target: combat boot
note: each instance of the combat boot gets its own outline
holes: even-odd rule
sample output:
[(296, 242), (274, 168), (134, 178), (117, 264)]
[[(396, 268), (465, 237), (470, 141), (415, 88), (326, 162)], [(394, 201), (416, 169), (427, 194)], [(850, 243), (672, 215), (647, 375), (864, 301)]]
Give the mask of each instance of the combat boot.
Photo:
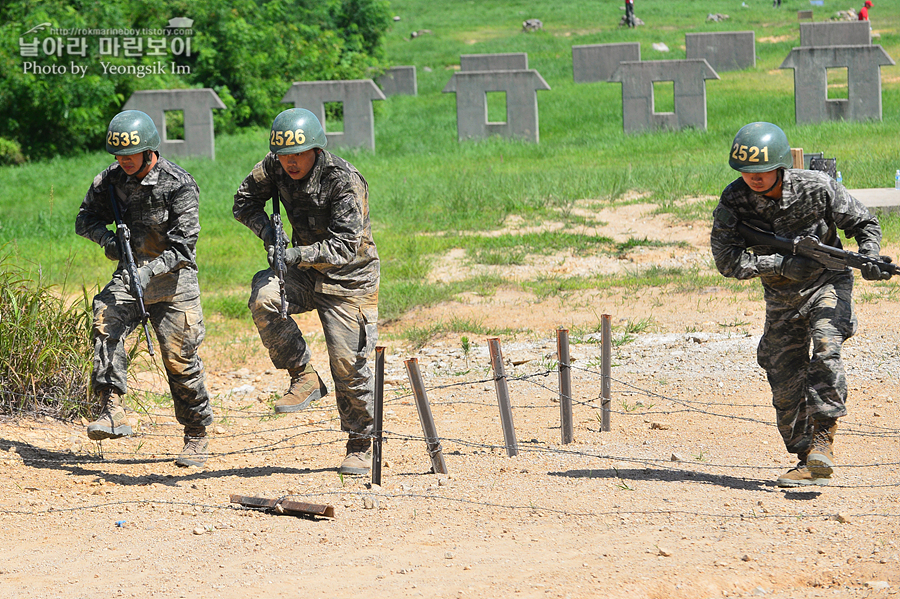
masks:
[(291, 380), (289, 389), (284, 396), (275, 402), (274, 409), (276, 413), (283, 413), (296, 412), (305, 408), (313, 401), (327, 395), (328, 390), (323, 382), (311, 365), (307, 363), (302, 369), (289, 369)]
[(132, 435), (132, 429), (125, 412), (121, 405), (119, 393), (111, 387), (103, 387), (98, 394), (98, 398), (102, 406), (102, 410), (98, 418), (87, 425), (87, 437), (92, 440), (115, 439)]
[(778, 477), (776, 481), (776, 486), (788, 488), (790, 487), (813, 486), (825, 486), (829, 484), (831, 479), (830, 476), (824, 477), (818, 477), (811, 472), (806, 463), (800, 462), (797, 465)]
[(369, 450), (371, 445), (371, 439), (367, 437), (362, 439), (353, 435), (347, 444), (346, 456), (339, 468), (339, 474), (360, 475), (365, 475), (369, 473), (372, 461), (371, 454)]
[(208, 441), (206, 437), (206, 430), (204, 426), (197, 427), (185, 427), (184, 446), (181, 452), (175, 460), (176, 465), (184, 467), (202, 467), (208, 458)]
[(830, 477), (833, 471), (834, 462), (833, 449), (833, 443), (837, 428), (837, 419), (828, 419), (823, 421), (815, 420), (807, 463), (808, 468), (814, 477), (821, 478)]

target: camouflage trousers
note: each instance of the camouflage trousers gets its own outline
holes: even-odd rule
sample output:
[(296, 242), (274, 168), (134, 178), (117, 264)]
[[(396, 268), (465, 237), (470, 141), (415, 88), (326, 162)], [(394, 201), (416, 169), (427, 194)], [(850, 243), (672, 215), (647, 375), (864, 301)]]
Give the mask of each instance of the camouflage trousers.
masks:
[[(371, 434), (373, 430), (374, 375), (367, 362), (377, 343), (378, 292), (357, 296), (336, 296), (315, 291), (315, 278), (309, 269), (288, 268), (285, 278), (285, 290), (289, 315), (316, 310), (323, 327), (342, 430), (363, 435)], [(249, 307), (263, 343), (269, 352), (273, 365), (280, 369), (300, 369), (310, 361), (311, 355), (302, 333), (293, 319), (281, 320), (279, 281), (273, 270), (267, 269), (256, 274), (253, 279)]]
[(758, 347), (758, 363), (765, 369), (772, 392), (778, 428), (789, 453), (801, 454), (807, 450), (811, 439), (814, 421), (846, 416), (847, 383), (841, 355), (842, 343), (857, 331), (857, 323), (852, 302), (852, 279), (848, 284), (826, 284), (800, 306), (791, 306), (767, 301), (765, 330)]
[[(156, 280), (152, 279), (145, 296), (145, 305), (150, 316), (149, 320), (158, 340), (159, 350), (173, 399), (175, 416), (178, 422), (187, 427), (207, 426), (212, 424), (213, 417), (205, 382), (205, 370), (197, 351), (205, 334), (199, 291), (196, 286), (174, 291), (173, 295), (162, 295), (152, 292)], [(93, 331), (94, 356), (92, 382), (94, 390), (105, 386), (112, 387), (122, 394), (127, 393), (127, 355), (124, 339), (140, 325), (140, 311), (137, 303), (117, 272), (110, 282), (93, 300)]]

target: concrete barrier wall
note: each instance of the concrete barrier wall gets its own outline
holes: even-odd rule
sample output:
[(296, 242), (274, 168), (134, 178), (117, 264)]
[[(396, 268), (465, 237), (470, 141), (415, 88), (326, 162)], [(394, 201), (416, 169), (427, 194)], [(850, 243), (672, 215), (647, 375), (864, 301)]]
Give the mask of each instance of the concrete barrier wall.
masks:
[(397, 95), (404, 95), (417, 96), (417, 75), (415, 66), (398, 66), (387, 69), (383, 75), (377, 79), (377, 83), (386, 97)]
[[(469, 138), (482, 138), (492, 135), (521, 138), (534, 143), (539, 143), (537, 91), (551, 89), (536, 70), (517, 70), (513, 71), (494, 71), (456, 72), (442, 91), (456, 94), (458, 135), (459, 141)], [(507, 100), (507, 121), (503, 123), (490, 123), (487, 119), (486, 92), (505, 91)]]
[(465, 72), (472, 71), (493, 71), (528, 70), (528, 61), (526, 53), (498, 53), (496, 54), (483, 54), (461, 55), (460, 60), (461, 71)]
[[(197, 89), (165, 90), (147, 90), (134, 92), (125, 104), (122, 110), (139, 110), (145, 112), (153, 121), (159, 131), (161, 140), (160, 151), (162, 155), (177, 156), (201, 156), (215, 160), (215, 139), (212, 109), (226, 109), (225, 105), (211, 88)], [(183, 111), (184, 140), (168, 140), (166, 136), (166, 126), (165, 111)]]
[(622, 61), (641, 61), (640, 44), (636, 42), (628, 42), (624, 43), (587, 45), (572, 46), (574, 82), (585, 83), (601, 81), (607, 81), (615, 72)]
[[(882, 120), (881, 66), (895, 64), (881, 46), (875, 45), (821, 47), (815, 46), (794, 48), (779, 68), (794, 68), (795, 118), (798, 125), (833, 120)], [(828, 100), (827, 73), (828, 68), (846, 68), (848, 79), (848, 98)]]
[(756, 67), (755, 44), (755, 33), (751, 31), (736, 32), (690, 33), (685, 34), (686, 52), (687, 59), (705, 59), (716, 72), (740, 70)]
[(847, 21), (843, 22), (800, 23), (800, 46), (836, 46), (867, 45), (871, 44), (871, 29), (868, 21)]
[[(703, 130), (707, 129), (706, 90), (705, 79), (719, 79), (718, 75), (704, 59), (691, 60), (673, 60), (630, 62), (622, 62), (610, 81), (622, 82), (623, 126), (625, 133), (634, 133), (651, 130), (665, 129), (680, 130), (688, 127)], [(670, 113), (657, 113), (654, 109), (653, 83), (659, 81), (674, 81), (674, 111)]]
[[(373, 104), (373, 100), (386, 100), (385, 96), (371, 79), (357, 80), (295, 82), (282, 99), (282, 103), (290, 103), (297, 107), (307, 109), (314, 113), (325, 129), (329, 147), (346, 147), (375, 149)], [(325, 102), (341, 102), (343, 106), (343, 132), (328, 132), (324, 106)]]

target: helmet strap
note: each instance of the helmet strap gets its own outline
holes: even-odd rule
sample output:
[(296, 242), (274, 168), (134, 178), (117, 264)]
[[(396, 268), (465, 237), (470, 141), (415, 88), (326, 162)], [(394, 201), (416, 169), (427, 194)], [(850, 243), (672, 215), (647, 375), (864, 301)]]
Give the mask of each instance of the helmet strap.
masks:
[(780, 185), (783, 180), (783, 168), (778, 168), (777, 173), (776, 180), (771, 187), (764, 191), (759, 193), (761, 195), (766, 195), (779, 185)]

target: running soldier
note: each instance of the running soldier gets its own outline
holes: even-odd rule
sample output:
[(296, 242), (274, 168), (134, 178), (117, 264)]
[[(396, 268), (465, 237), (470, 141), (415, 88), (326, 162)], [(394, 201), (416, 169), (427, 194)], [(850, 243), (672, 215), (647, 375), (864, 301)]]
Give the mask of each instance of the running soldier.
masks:
[(311, 354), (300, 329), (289, 315), (316, 310), (323, 327), (342, 430), (350, 435), (339, 471), (344, 474), (366, 474), (371, 469), (371, 438), (373, 431), (374, 375), (367, 362), (377, 342), (377, 308), (380, 262), (370, 228), (367, 182), (352, 164), (325, 150), (327, 139), (318, 118), (308, 110), (297, 108), (283, 111), (274, 119), (269, 140), (269, 153), (253, 169), (240, 186), (234, 198), (233, 215), (262, 239), (272, 267), (277, 265), (276, 244), (286, 245), (286, 239), (278, 239), (277, 228), (265, 211), (267, 202), (274, 198), (282, 204), (292, 229), (292, 246), (284, 249), (283, 291), (287, 305), (283, 318), (282, 287), (274, 267), (258, 272), (253, 278), (249, 307), (263, 343), (276, 369), (287, 369), (291, 380), (288, 392), (274, 404), (275, 412), (288, 413), (302, 410), (329, 392), (310, 362)]
[[(766, 325), (757, 352), (758, 362), (765, 370), (771, 387), (778, 428), (788, 452), (797, 455), (799, 464), (777, 478), (777, 486), (827, 485), (834, 467), (833, 443), (839, 418), (846, 415), (847, 384), (841, 354), (842, 343), (856, 333), (857, 324), (852, 301), (853, 273), (850, 269), (826, 270), (816, 262), (797, 255), (780, 255), (769, 246), (750, 248), (737, 229), (742, 222), (767, 229), (783, 238), (816, 235), (822, 243), (840, 249), (839, 229), (855, 240), (862, 255), (879, 256), (882, 233), (877, 219), (840, 184), (821, 171), (792, 169), (791, 153), (785, 133), (773, 123), (755, 122), (740, 128), (731, 147), (729, 165), (742, 175), (725, 188), (715, 211), (710, 244), (717, 268), (723, 276), (744, 279), (760, 277), (766, 303)], [(884, 280), (892, 276), (872, 264), (860, 270), (866, 280)]]
[[(108, 259), (118, 262), (111, 281), (93, 298), (93, 357), (92, 390), (102, 410), (98, 419), (88, 424), (87, 435), (92, 440), (114, 439), (132, 435), (132, 429), (120, 399), (127, 391), (127, 370), (126, 337), (140, 325), (143, 317), (137, 291), (142, 291), (142, 300), (157, 338), (174, 405), (175, 417), (184, 427), (184, 447), (174, 462), (181, 466), (202, 466), (209, 456), (206, 429), (213, 421), (199, 348), (205, 333), (194, 252), (199, 232), (199, 189), (192, 176), (179, 166), (159, 156), (160, 135), (149, 115), (132, 109), (118, 114), (110, 121), (105, 148), (117, 161), (94, 178), (75, 220), (76, 233), (101, 245)], [(134, 280), (130, 276), (121, 237), (108, 226), (120, 219), (130, 232), (130, 243), (136, 268)]]

